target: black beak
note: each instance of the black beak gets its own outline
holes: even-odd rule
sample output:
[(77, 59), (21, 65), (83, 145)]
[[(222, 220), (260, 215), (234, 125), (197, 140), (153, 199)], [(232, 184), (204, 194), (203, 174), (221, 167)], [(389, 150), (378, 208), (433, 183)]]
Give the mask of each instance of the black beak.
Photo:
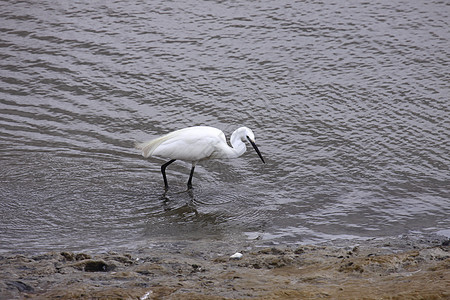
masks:
[(248, 141), (249, 141), (257, 153), (260, 158), (265, 165), (265, 162), (256, 144), (247, 136)]

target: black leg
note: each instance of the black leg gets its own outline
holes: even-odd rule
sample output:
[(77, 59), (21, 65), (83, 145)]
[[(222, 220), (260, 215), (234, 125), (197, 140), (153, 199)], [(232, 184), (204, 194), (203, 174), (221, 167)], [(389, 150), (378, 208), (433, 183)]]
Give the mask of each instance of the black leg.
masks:
[(177, 160), (173, 159), (166, 163), (161, 166), (161, 170), (163, 177), (166, 191), (168, 188), (168, 184), (165, 172), (166, 167)]
[(189, 179), (187, 184), (188, 188), (188, 189), (192, 189), (192, 178), (194, 173), (195, 165), (193, 162), (192, 166)]

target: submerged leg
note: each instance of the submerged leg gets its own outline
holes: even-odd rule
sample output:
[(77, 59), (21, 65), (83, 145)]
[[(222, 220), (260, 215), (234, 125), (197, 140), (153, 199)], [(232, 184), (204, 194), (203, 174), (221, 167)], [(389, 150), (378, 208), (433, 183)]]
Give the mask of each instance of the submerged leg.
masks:
[(192, 163), (192, 167), (190, 172), (190, 176), (187, 184), (188, 188), (188, 189), (192, 189), (192, 178), (193, 176), (196, 163)]
[(166, 191), (168, 188), (168, 184), (165, 172), (166, 167), (177, 160), (173, 159), (166, 163), (161, 166), (161, 170), (163, 177)]

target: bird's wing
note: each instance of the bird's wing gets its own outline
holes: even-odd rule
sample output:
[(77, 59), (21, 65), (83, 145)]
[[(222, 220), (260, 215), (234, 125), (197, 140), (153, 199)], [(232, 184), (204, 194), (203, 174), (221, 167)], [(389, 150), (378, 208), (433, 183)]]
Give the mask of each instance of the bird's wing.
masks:
[(225, 137), (222, 131), (212, 127), (200, 126), (195, 127), (191, 127), (175, 131), (166, 135), (148, 142), (136, 145), (136, 148), (142, 150), (143, 157), (155, 156), (159, 156), (167, 158), (184, 160), (187, 161), (198, 161), (204, 159), (210, 158), (217, 149), (218, 144), (225, 143), (226, 145)]

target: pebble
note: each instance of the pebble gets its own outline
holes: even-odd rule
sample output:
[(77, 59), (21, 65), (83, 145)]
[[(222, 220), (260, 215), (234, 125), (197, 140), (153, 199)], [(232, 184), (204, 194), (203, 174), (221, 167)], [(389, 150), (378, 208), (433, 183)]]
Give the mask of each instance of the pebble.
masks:
[(243, 254), (238, 252), (237, 252), (229, 257), (232, 259), (236, 259), (238, 260), (242, 258)]

